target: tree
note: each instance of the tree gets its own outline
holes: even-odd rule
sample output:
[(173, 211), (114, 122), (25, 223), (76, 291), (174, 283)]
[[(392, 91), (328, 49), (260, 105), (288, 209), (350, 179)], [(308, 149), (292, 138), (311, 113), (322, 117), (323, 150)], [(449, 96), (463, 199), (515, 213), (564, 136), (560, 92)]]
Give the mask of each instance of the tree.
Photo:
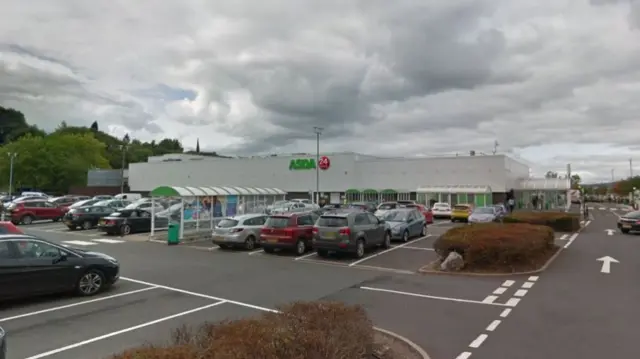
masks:
[(581, 179), (579, 175), (577, 174), (573, 174), (570, 179), (571, 183), (571, 188), (574, 189), (578, 189), (580, 185), (581, 181)]
[(99, 127), (97, 121), (94, 121), (91, 125), (91, 130), (95, 132), (99, 131)]
[(8, 143), (12, 141), (17, 140), (26, 135), (41, 136), (41, 137), (45, 135), (45, 133), (35, 125), (29, 125), (26, 121), (24, 114), (19, 111), (13, 109), (0, 106), (0, 145)]
[(547, 171), (545, 175), (545, 178), (558, 178), (558, 173), (554, 171)]

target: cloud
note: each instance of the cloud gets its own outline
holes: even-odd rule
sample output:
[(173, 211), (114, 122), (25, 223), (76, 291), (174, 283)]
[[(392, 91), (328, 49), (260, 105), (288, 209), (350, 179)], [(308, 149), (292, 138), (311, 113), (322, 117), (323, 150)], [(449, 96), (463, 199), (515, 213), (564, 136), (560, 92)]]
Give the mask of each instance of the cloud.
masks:
[(406, 156), (478, 152), (490, 153), (497, 139), (500, 151), (527, 158), (541, 174), (548, 169), (563, 170), (569, 161), (591, 181), (608, 180), (612, 169), (621, 176), (628, 171), (628, 159), (638, 152), (637, 142), (640, 78), (640, 2), (632, 0), (584, 0), (572, 2), (569, 10), (563, 2), (548, 0), (529, 2), (501, 0), (341, 0), (271, 0), (264, 2), (243, 0), (208, 2), (200, 0), (135, 1), (67, 0), (63, 4), (34, 0), (27, 5), (9, 0), (0, 0), (4, 15), (0, 27), (0, 105), (21, 109), (30, 121), (50, 130), (62, 122), (88, 125), (95, 120), (118, 136), (128, 133), (143, 140), (176, 137), (192, 148), (199, 137), (201, 147), (229, 154), (246, 154), (314, 151), (315, 145), (314, 125), (324, 128), (321, 146), (326, 151), (352, 151), (391, 156)]

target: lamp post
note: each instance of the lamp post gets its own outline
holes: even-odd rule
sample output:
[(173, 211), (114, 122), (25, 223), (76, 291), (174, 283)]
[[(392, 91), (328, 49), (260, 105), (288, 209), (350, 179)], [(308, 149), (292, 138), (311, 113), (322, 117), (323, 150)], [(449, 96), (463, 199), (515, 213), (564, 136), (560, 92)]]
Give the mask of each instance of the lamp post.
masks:
[(320, 174), (319, 170), (320, 150), (320, 135), (322, 134), (323, 128), (319, 127), (313, 127), (316, 136), (316, 189), (315, 204), (319, 206), (320, 198), (319, 190), (320, 188)]
[(121, 175), (120, 194), (124, 193), (125, 178), (124, 177), (125, 169), (126, 155), (127, 147), (129, 143), (130, 139), (128, 134), (126, 134), (123, 138), (123, 144), (121, 145), (122, 155), (121, 171)]
[[(17, 156), (17, 153), (13, 152), (12, 152), (7, 153), (7, 154), (10, 160), (10, 164), (9, 185), (9, 189), (8, 193), (9, 199), (12, 199), (13, 183), (13, 182), (14, 161)], [(1, 219), (3, 221), (5, 221), (5, 214), (4, 209), (2, 210)]]

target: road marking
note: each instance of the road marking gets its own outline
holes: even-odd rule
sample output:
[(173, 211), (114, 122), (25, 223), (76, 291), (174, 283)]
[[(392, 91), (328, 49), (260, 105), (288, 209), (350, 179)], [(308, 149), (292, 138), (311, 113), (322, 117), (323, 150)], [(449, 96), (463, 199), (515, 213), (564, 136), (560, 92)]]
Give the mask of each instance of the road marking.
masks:
[(496, 302), (494, 301), (498, 299), (498, 297), (493, 295), (489, 295), (481, 302), (489, 304)]
[(417, 250), (430, 251), (434, 251), (434, 249), (432, 248), (425, 248), (409, 246), (400, 247), (400, 248), (405, 249)]
[(311, 256), (317, 255), (316, 251), (299, 257), (296, 257), (294, 260), (296, 261), (307, 258)]
[(41, 310), (22, 314), (10, 317), (0, 318), (0, 323), (17, 319), (28, 317), (45, 313), (71, 308), (82, 305), (89, 304), (116, 298), (122, 297), (139, 293), (159, 288), (155, 286), (148, 287), (131, 291), (94, 299), (51, 308)]
[(588, 220), (584, 225), (585, 227), (589, 225), (591, 222), (591, 220)]
[(458, 359), (469, 359), (471, 357), (472, 353), (470, 352), (464, 352), (460, 354), (455, 358)]
[(123, 240), (119, 240), (103, 238), (101, 239), (93, 239), (92, 241), (96, 242), (112, 244), (123, 243), (127, 241)]
[(535, 282), (540, 278), (537, 276), (530, 276), (528, 279), (528, 281)]
[(558, 239), (562, 240), (566, 240), (568, 236), (568, 234), (564, 234)]
[(97, 245), (97, 243), (87, 241), (83, 241), (76, 240), (72, 241), (62, 241), (62, 243), (74, 245), (81, 246), (86, 246)]
[(254, 305), (247, 303), (236, 301), (226, 299), (195, 292), (185, 290), (177, 288), (153, 283), (134, 279), (125, 277), (120, 277), (120, 280), (128, 281), (134, 283), (161, 288), (164, 289), (189, 295), (199, 297), (216, 301), (224, 301), (233, 304), (262, 311), (272, 312), (277, 313), (278, 311), (271, 309)]
[(522, 288), (531, 289), (534, 284), (534, 282), (525, 282), (524, 284), (523, 282)]
[[(478, 348), (481, 346), (488, 336), (487, 334), (480, 334), (474, 341), (469, 344), (469, 347), (474, 348)], [(27, 359), (32, 359), (30, 358), (29, 358)]]
[(158, 319), (120, 330), (79, 342), (33, 356), (26, 358), (27, 359), (38, 359), (46, 357), (69, 350), (112, 337), (137, 330), (146, 327), (150, 326), (173, 319), (194, 313), (226, 303), (226, 301), (220, 301), (215, 303), (210, 304), (186, 311), (178, 313)]
[(491, 322), (486, 328), (487, 331), (493, 331), (501, 324), (501, 320), (495, 320)]
[(570, 237), (568, 241), (564, 246), (563, 248), (566, 249), (573, 243), (579, 234), (580, 233), (575, 233)]
[[(598, 208), (601, 210), (605, 210), (608, 208), (602, 207)], [(611, 210), (616, 210), (613, 208), (611, 208)]]
[(359, 260), (349, 264), (350, 267), (356, 265), (365, 261), (376, 257), (394, 250), (396, 250), (405, 246), (416, 242), (427, 238), (431, 236), (431, 234), (428, 235), (420, 238), (416, 239), (394, 247), (388, 249), (372, 255), (368, 257), (363, 258)]
[(255, 250), (248, 253), (248, 255), (252, 255), (264, 253), (264, 250), (260, 249), (259, 250)]
[(527, 294), (528, 290), (524, 289), (520, 289), (515, 292), (514, 296), (519, 297), (523, 297)]
[(506, 308), (508, 309), (505, 309), (501, 312), (500, 317), (505, 318), (510, 314), (512, 310), (511, 308)]
[(379, 288), (367, 287), (359, 287), (360, 289), (372, 291), (383, 292), (408, 296), (410, 296), (428, 299), (441, 300), (462, 303), (479, 304), (499, 306), (506, 306), (506, 304), (496, 303), (487, 303), (480, 301), (464, 299), (447, 297), (426, 295), (422, 294), (406, 292), (392, 290)]
[(520, 299), (518, 298), (510, 298), (505, 305), (507, 306), (514, 307), (520, 302)]
[(581, 223), (579, 224), (584, 225), (585, 221), (583, 220), (579, 222)]
[(507, 289), (508, 288), (503, 287), (499, 287), (493, 291), (493, 295), (494, 294), (500, 295), (505, 293)]
[(510, 287), (516, 282), (512, 280), (511, 280), (507, 280), (501, 285), (504, 287)]

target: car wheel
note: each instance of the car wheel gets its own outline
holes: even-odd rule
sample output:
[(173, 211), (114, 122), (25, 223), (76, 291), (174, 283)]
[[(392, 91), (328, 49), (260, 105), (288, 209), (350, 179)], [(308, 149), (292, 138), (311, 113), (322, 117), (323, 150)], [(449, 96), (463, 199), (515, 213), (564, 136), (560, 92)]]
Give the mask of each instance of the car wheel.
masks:
[(305, 242), (303, 239), (299, 239), (296, 244), (296, 255), (300, 256), (305, 254), (307, 250), (307, 247)]
[(365, 253), (365, 244), (363, 239), (358, 239), (356, 244), (356, 248), (355, 257), (358, 259), (360, 259), (364, 257)]
[(249, 236), (245, 241), (245, 248), (248, 250), (254, 250), (256, 245), (255, 239), (253, 236)]
[(275, 249), (270, 247), (263, 247), (264, 252), (266, 253), (270, 253), (270, 254), (275, 252)]
[(320, 257), (324, 258), (328, 257), (329, 253), (329, 251), (321, 249), (317, 249), (316, 252), (316, 254)]
[(20, 221), (11, 221), (11, 223), (15, 225), (19, 225), (20, 223)]
[(621, 231), (623, 234), (627, 234), (631, 231), (628, 229), (621, 229)]
[(384, 249), (389, 249), (391, 246), (391, 234), (390, 236), (389, 232), (385, 232), (382, 247)]
[(422, 228), (420, 235), (422, 237), (426, 236), (427, 232), (427, 225), (425, 224)]
[(220, 244), (217, 246), (221, 249), (225, 250), (231, 248), (228, 245), (224, 244)]
[(131, 233), (131, 228), (130, 226), (125, 224), (121, 226), (121, 235), (127, 235)]
[(408, 242), (410, 235), (409, 236), (409, 231), (407, 230), (405, 230), (402, 237), (402, 241), (404, 242)]
[(58, 218), (54, 218), (53, 221), (54, 222), (59, 222), (61, 219), (61, 217), (56, 217)]
[(68, 229), (72, 231), (76, 230), (76, 226), (68, 226)]
[(34, 219), (32, 216), (28, 215), (22, 217), (21, 222), (26, 225), (31, 225)]
[(90, 221), (84, 221), (82, 225), (82, 229), (85, 230), (90, 230), (92, 227), (92, 225)]
[(83, 274), (79, 279), (76, 287), (76, 291), (78, 295), (85, 296), (90, 296), (95, 294), (101, 291), (105, 286), (105, 279), (104, 274), (100, 271), (95, 269), (91, 269)]

